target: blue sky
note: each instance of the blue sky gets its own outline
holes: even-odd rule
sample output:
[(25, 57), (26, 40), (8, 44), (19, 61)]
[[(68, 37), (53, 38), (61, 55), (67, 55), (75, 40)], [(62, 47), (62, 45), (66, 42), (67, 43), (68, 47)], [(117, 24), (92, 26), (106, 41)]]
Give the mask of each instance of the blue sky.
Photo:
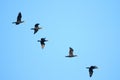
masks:
[[(57, 80), (114, 80), (119, 80), (120, 78), (119, 70), (120, 66), (119, 62), (120, 50), (120, 1), (118, 0), (60, 0), (32, 0), (28, 1), (24, 0), (24, 1), (15, 0), (9, 1), (11, 0), (1, 0), (0, 4), (1, 13), (0, 11), (1, 19), (1, 26), (0, 37), (1, 35), (0, 44), (1, 44), (0, 51), (0, 80)], [(99, 69), (95, 70), (93, 76), (90, 78), (88, 74), (88, 70), (84, 67), (90, 66), (95, 65), (99, 67)], [(22, 18), (25, 22), (19, 25), (12, 24), (16, 19), (18, 12), (21, 12), (23, 17)], [(32, 30), (29, 29), (33, 27), (35, 23), (40, 23), (40, 26), (44, 28), (39, 31), (39, 32), (34, 35)], [(36, 41), (45, 36), (48, 40), (44, 49), (41, 49), (40, 43)], [(74, 50), (74, 54), (78, 55), (78, 57), (72, 58), (68, 58), (64, 57), (68, 54), (69, 47), (72, 47)]]

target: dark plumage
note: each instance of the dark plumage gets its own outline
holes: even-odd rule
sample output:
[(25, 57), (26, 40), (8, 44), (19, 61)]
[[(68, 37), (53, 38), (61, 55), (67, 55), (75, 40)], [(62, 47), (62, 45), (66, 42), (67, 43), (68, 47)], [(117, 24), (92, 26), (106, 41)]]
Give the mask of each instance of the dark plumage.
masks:
[(42, 29), (42, 27), (39, 27), (39, 23), (36, 23), (33, 29), (32, 27), (31, 30), (34, 30), (34, 34), (38, 32), (39, 29)]
[(74, 55), (73, 52), (74, 51), (73, 48), (69, 47), (69, 55), (64, 57), (76, 57), (78, 55)]
[(17, 25), (24, 22), (25, 21), (21, 21), (22, 16), (21, 12), (19, 12), (17, 17), (17, 21), (16, 22), (12, 22), (12, 23)]
[(99, 67), (95, 66), (89, 66), (91, 67), (87, 67), (85, 68), (89, 69), (89, 76), (92, 77), (93, 73), (93, 69), (97, 69)]
[(45, 46), (45, 42), (49, 40), (46, 40), (46, 38), (40, 38), (42, 39), (37, 41), (41, 43), (42, 50)]

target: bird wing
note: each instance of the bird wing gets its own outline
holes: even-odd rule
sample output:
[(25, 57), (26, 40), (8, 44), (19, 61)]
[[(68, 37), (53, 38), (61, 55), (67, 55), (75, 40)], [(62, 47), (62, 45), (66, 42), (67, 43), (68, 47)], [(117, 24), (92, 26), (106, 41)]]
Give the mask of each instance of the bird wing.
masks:
[(39, 42), (41, 42), (41, 40), (36, 40)]
[(91, 66), (92, 69), (97, 69), (99, 67), (95, 66)]
[(86, 69), (89, 69), (89, 67), (86, 67)]
[(21, 21), (22, 16), (21, 12), (19, 12), (17, 17), (17, 21)]

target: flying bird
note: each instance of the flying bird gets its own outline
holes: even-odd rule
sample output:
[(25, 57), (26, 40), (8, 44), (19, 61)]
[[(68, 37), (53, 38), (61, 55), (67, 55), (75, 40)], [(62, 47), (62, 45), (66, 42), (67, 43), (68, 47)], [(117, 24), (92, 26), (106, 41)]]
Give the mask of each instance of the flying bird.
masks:
[(21, 12), (19, 12), (17, 17), (17, 21), (16, 22), (12, 22), (12, 23), (17, 25), (24, 22), (25, 21), (21, 21), (22, 16)]
[(76, 57), (78, 55), (74, 55), (73, 52), (74, 51), (73, 48), (69, 47), (69, 55), (64, 57)]
[(89, 76), (92, 77), (93, 73), (93, 69), (98, 69), (98, 67), (96, 66), (89, 66), (91, 67), (87, 67), (85, 68), (89, 69)]
[(33, 26), (35, 27), (30, 29), (33, 30), (34, 30), (34, 34), (36, 34), (40, 28), (41, 30), (42, 28), (43, 27), (39, 27), (39, 23), (37, 23)]
[(46, 38), (40, 38), (42, 39), (37, 41), (41, 43), (42, 50), (45, 46), (45, 42), (49, 40), (46, 40)]

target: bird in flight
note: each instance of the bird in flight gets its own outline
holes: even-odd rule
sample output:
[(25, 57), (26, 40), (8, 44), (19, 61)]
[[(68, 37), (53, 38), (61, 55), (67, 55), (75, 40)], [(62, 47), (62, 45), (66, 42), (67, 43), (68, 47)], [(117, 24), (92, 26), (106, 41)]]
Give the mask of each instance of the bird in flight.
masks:
[(96, 66), (89, 66), (91, 67), (87, 67), (85, 68), (89, 69), (89, 76), (92, 77), (93, 73), (93, 69), (98, 69), (98, 67)]
[(40, 38), (42, 39), (37, 41), (41, 43), (42, 50), (45, 46), (45, 42), (49, 40), (46, 40), (46, 38)]
[(16, 22), (12, 22), (12, 23), (17, 25), (24, 22), (25, 21), (21, 21), (22, 16), (21, 12), (19, 12), (17, 17), (17, 21)]
[(33, 26), (35, 27), (30, 29), (33, 30), (34, 30), (34, 34), (36, 34), (40, 28), (41, 30), (42, 28), (43, 27), (39, 27), (39, 23), (37, 23)]
[(73, 52), (74, 51), (73, 48), (69, 47), (69, 55), (64, 57), (76, 57), (78, 55), (74, 55)]

